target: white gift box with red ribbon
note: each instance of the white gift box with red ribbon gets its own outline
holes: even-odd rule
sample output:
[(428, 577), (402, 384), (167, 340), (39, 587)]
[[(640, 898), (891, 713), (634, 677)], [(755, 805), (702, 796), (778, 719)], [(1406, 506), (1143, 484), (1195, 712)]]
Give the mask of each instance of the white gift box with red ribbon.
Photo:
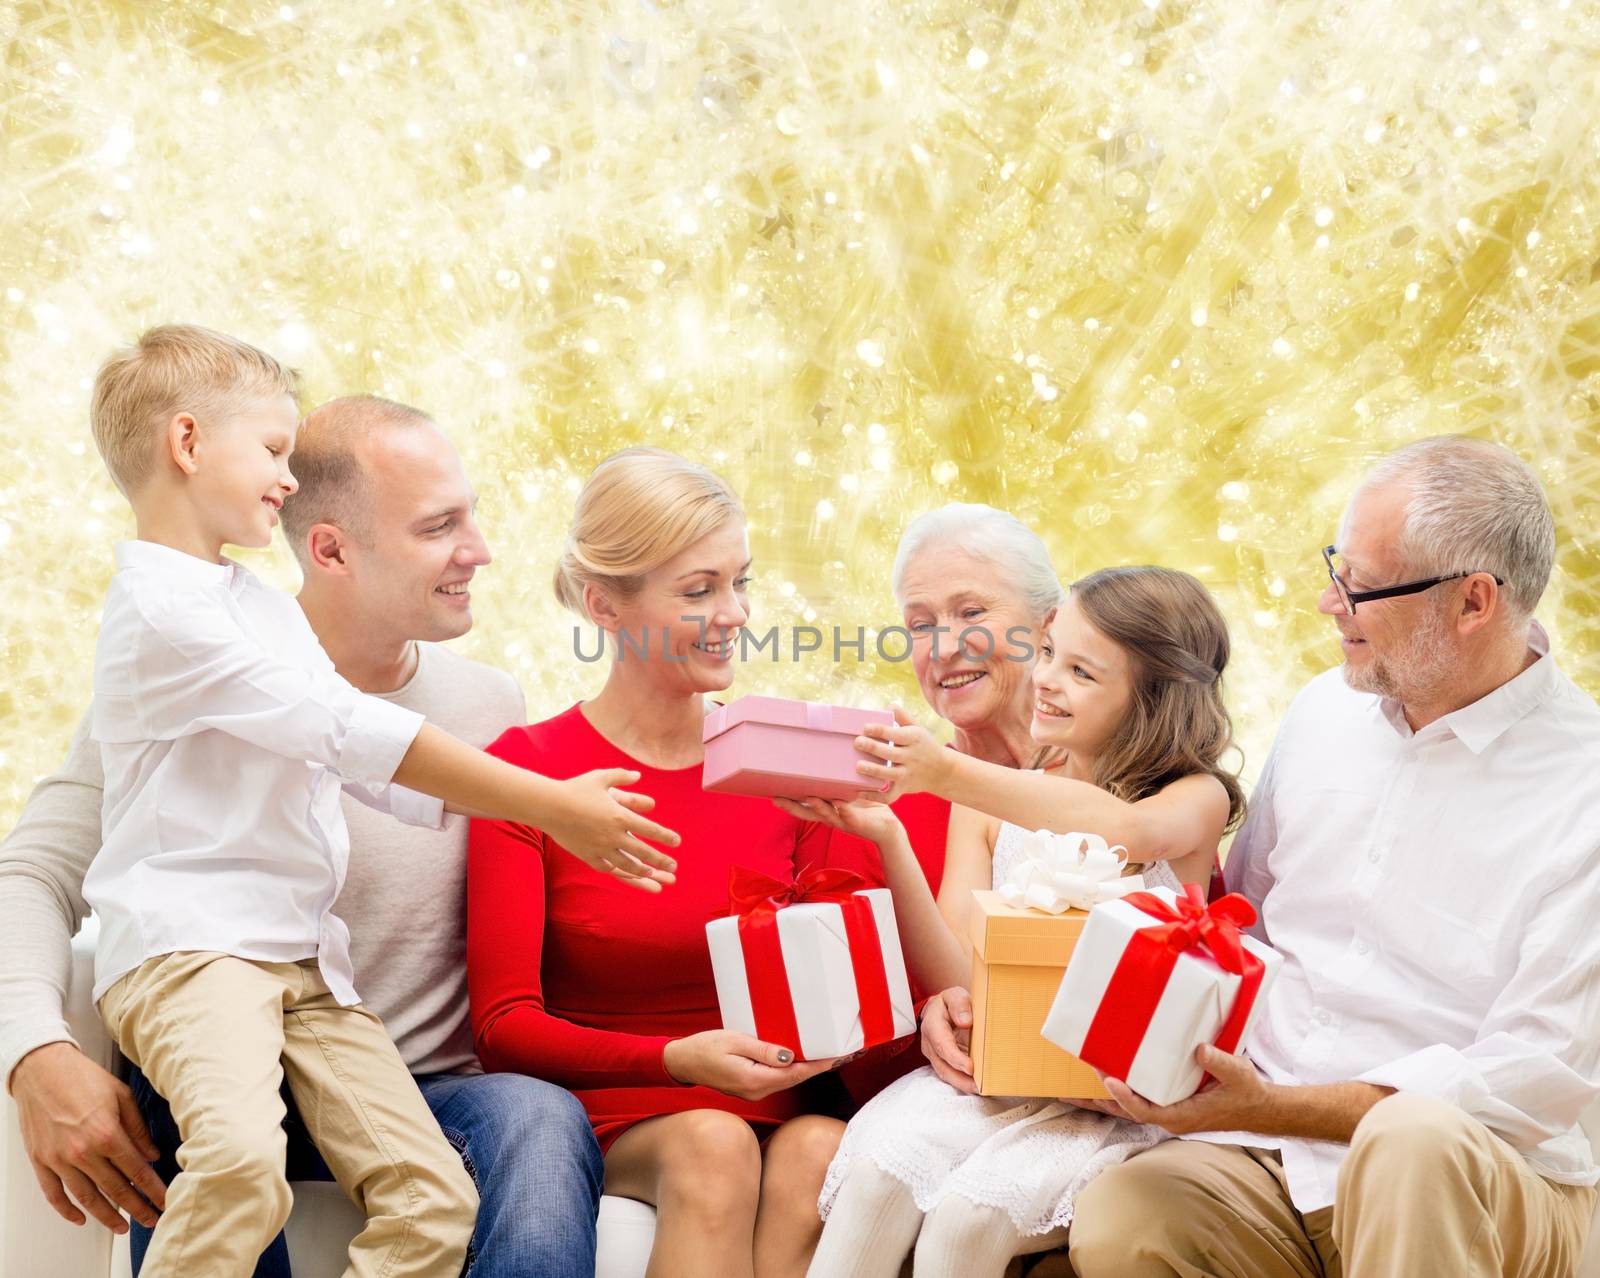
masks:
[(1160, 887), (1093, 906), (1040, 1033), (1052, 1042), (1156, 1104), (1171, 1104), (1195, 1093), (1206, 1075), (1195, 1058), (1198, 1046), (1209, 1043), (1235, 1053), (1257, 1017), (1282, 962), (1280, 954), (1241, 931), (1255, 921), (1255, 911), (1241, 896), (1229, 895), (1207, 905), (1201, 887), (1190, 884), (1182, 896)]
[(890, 891), (870, 888), (858, 876), (842, 870), (809, 870), (793, 885), (735, 867), (731, 895), (735, 914), (706, 924), (707, 937), (723, 1026), (794, 1050), (798, 1060), (820, 1060), (842, 1056), (916, 1032), (916, 1019)]

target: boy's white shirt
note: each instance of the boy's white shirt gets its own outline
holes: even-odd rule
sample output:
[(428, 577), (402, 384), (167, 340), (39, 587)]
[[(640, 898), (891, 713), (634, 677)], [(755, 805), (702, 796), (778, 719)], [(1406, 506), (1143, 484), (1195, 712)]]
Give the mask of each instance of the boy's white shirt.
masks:
[(119, 542), (97, 648), (90, 725), (104, 764), (103, 844), (84, 881), (84, 896), (102, 920), (93, 998), (149, 957), (182, 950), (212, 950), (259, 961), (286, 962), (315, 957), (333, 996), (344, 1006), (356, 1003), (346, 926), (331, 910), (345, 876), (349, 844), (339, 796), (344, 791), (411, 824), (439, 829), (444, 819), (442, 802), (388, 783), (425, 720), (414, 711), (360, 692), (338, 675), (296, 602), (232, 561), (212, 563), (153, 542)]
[[(342, 803), (351, 845), (346, 882), (333, 908), (351, 932), (351, 956), (362, 1003), (380, 1017), (413, 1074), (482, 1072), (473, 1051), (465, 967), (467, 818), (449, 815), (440, 831), (407, 826), (348, 797)], [(6, 1085), (23, 1056), (51, 1042), (76, 1042), (64, 1011), (70, 977), (70, 940), (90, 911), (82, 896), (83, 880), (100, 847), (103, 772), (99, 747), (88, 738), (89, 716), (86, 709), (59, 768), (35, 786), (14, 829), (0, 843), (0, 1085)], [(376, 695), (412, 710), (476, 748), (487, 747), (508, 728), (529, 721), (521, 689), (510, 675), (436, 643), (417, 641), (417, 668), (405, 686)]]

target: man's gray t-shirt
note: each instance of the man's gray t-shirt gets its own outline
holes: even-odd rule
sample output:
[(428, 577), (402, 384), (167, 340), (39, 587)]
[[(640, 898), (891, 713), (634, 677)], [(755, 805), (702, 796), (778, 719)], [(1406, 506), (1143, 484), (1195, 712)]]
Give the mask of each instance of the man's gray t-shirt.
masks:
[[(406, 825), (345, 795), (342, 801), (351, 847), (346, 880), (333, 910), (349, 927), (356, 989), (364, 1004), (382, 1019), (412, 1074), (481, 1071), (472, 1046), (466, 971), (466, 867), (467, 817), (449, 815), (442, 831)], [(381, 697), (424, 715), (429, 722), (479, 749), (488, 746), (508, 728), (526, 721), (524, 696), (511, 676), (434, 644), (420, 643), (418, 667), (406, 685)]]

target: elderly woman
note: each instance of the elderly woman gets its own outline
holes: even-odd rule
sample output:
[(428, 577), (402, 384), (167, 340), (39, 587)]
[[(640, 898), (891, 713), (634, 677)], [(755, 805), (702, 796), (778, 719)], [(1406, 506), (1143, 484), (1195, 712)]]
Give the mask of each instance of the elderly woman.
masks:
[[(1045, 619), (1065, 597), (1044, 543), (1014, 516), (983, 504), (953, 503), (918, 516), (903, 533), (892, 571), (893, 588), (911, 641), (912, 665), (928, 707), (955, 728), (951, 748), (985, 761), (1013, 767), (1028, 767), (1038, 749), (1030, 734), (1034, 697), (1030, 678)], [(934, 895), (942, 881), (951, 812), (951, 802), (929, 792), (907, 794), (893, 804)], [(926, 1063), (914, 1037), (868, 1053), (839, 1070), (841, 1081), (855, 1105), (863, 1104), (890, 1083)], [(877, 848), (870, 841), (835, 831), (829, 863), (851, 869), (878, 884), (886, 881)]]
[[(1030, 677), (1045, 618), (1065, 597), (1042, 540), (1012, 515), (982, 504), (952, 503), (915, 518), (901, 538), (892, 573), (893, 589), (911, 640), (912, 664), (922, 695), (934, 713), (954, 726), (952, 748), (981, 760), (1016, 767), (1027, 767), (1037, 749), (1029, 733), (1034, 701)], [(935, 795), (910, 793), (893, 804), (935, 894), (941, 881), (951, 805)], [(881, 882), (883, 877), (876, 850), (869, 842), (836, 836), (831, 859)]]

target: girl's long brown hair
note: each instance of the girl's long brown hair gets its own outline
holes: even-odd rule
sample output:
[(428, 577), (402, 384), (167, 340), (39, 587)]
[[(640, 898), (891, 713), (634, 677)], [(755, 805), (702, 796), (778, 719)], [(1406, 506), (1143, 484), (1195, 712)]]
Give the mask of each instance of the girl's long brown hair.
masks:
[[(1223, 768), (1220, 757), (1234, 745), (1232, 723), (1221, 696), (1221, 679), (1231, 649), (1226, 624), (1209, 592), (1190, 574), (1158, 567), (1144, 566), (1102, 569), (1072, 585), (1069, 595), (1094, 627), (1128, 652), (1133, 668), (1133, 693), (1125, 719), (1096, 759), (1092, 782), (1129, 803), (1146, 798), (1187, 774), (1203, 773), (1216, 777), (1228, 793), (1230, 808), (1226, 831), (1236, 828), (1245, 814), (1245, 801), (1237, 770)], [(1047, 768), (1061, 761), (1061, 751), (1050, 750), (1033, 764)]]

